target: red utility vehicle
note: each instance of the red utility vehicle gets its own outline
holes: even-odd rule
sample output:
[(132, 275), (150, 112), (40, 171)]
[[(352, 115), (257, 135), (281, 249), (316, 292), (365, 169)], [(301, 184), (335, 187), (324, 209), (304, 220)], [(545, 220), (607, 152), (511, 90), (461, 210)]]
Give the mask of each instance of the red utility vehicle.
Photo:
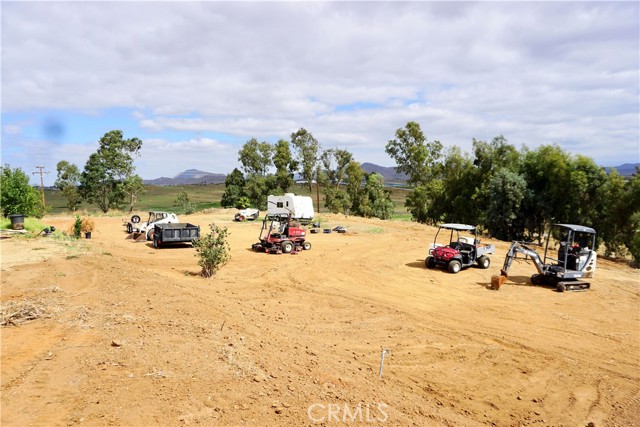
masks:
[[(479, 239), (475, 238), (476, 231), (476, 227), (470, 225), (450, 223), (448, 224), (441, 224), (435, 238), (434, 243), (429, 250), (429, 255), (425, 260), (425, 266), (428, 268), (434, 268), (437, 266), (446, 267), (450, 273), (456, 274), (464, 267), (475, 265), (486, 270), (490, 265), (490, 258), (486, 255), (495, 253), (495, 245), (481, 245)], [(445, 230), (444, 235), (448, 235), (449, 240), (447, 244), (439, 243), (438, 238), (442, 230)], [(460, 236), (460, 231), (468, 232), (474, 236)]]
[(287, 216), (277, 216), (265, 217), (262, 226), (259, 237), (259, 242), (252, 244), (253, 251), (281, 254), (279, 253), (291, 253), (295, 251), (311, 249), (311, 243), (306, 240), (306, 230), (298, 226), (296, 222), (291, 221), (291, 214)]

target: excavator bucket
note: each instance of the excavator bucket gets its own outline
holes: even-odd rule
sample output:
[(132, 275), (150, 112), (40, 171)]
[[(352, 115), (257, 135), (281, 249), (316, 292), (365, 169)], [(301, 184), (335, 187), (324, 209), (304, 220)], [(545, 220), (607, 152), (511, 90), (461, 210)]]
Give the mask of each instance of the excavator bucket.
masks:
[(501, 270), (501, 274), (499, 275), (492, 275), (491, 280), (491, 289), (498, 290), (499, 290), (501, 286), (505, 283), (508, 278), (507, 273), (503, 270)]

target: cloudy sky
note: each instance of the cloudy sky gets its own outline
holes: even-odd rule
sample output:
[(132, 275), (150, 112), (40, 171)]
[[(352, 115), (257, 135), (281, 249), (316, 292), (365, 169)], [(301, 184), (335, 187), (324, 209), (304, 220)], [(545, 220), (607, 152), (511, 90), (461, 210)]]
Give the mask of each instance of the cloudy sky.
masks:
[(45, 183), (54, 182), (56, 162), (65, 159), (82, 168), (103, 134), (115, 128), (143, 140), (142, 156), (136, 160), (137, 172), (145, 179), (174, 175), (189, 168), (228, 174), (237, 165), (237, 152), (248, 139), (274, 142), (303, 127), (317, 138), (323, 148), (347, 148), (358, 161), (394, 166), (383, 147), (407, 121), (418, 121), (427, 137), (470, 152), (472, 138), (487, 140), (502, 134), (516, 147), (556, 143), (570, 153), (588, 155), (603, 167), (640, 161), (639, 38), (639, 2), (174, 2), (57, 2), (1, 1), (2, 162), (30, 173), (41, 163), (50, 172)]

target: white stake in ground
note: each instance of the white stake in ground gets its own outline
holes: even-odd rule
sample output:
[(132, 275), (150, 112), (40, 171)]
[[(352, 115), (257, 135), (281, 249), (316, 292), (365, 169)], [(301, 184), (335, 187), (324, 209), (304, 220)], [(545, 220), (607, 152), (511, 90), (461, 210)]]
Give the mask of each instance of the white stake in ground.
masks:
[(382, 377), (383, 368), (385, 356), (386, 355), (391, 353), (390, 350), (386, 349), (383, 349), (381, 354), (381, 358), (379, 372), (379, 376)]

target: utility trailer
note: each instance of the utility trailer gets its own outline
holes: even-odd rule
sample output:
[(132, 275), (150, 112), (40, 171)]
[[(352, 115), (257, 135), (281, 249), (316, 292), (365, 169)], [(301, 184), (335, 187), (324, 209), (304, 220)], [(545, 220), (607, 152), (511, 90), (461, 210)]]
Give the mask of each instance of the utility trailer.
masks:
[[(547, 234), (546, 243), (543, 258), (539, 255), (530, 243), (514, 241), (508, 250), (500, 276), (492, 276), (492, 287), (498, 289), (504, 280), (508, 279), (508, 273), (512, 263), (519, 253), (532, 260), (538, 272), (531, 276), (531, 283), (535, 285), (555, 285), (557, 292), (586, 290), (590, 288), (590, 283), (579, 279), (593, 278), (596, 268), (597, 254), (595, 250), (596, 232), (593, 228), (571, 224), (553, 224)], [(553, 243), (553, 248), (549, 246)]]
[(189, 223), (168, 223), (166, 224), (156, 224), (153, 230), (153, 247), (157, 249), (167, 244), (182, 243), (193, 243), (193, 240), (200, 238), (200, 227)]

